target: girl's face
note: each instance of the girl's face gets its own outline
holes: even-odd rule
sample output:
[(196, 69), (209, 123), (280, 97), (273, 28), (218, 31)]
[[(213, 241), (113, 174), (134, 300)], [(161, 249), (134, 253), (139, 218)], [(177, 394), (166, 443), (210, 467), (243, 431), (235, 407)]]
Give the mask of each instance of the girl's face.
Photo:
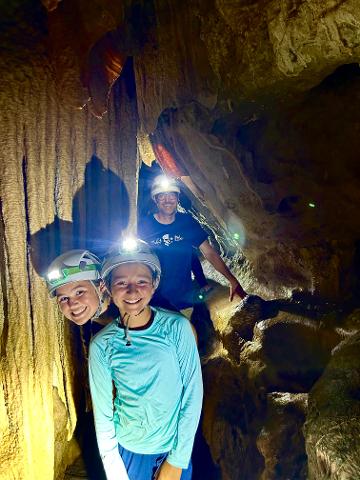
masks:
[(93, 317), (97, 310), (99, 305), (99, 297), (94, 285), (88, 280), (69, 283), (56, 289), (56, 296), (59, 307), (64, 316), (71, 321), (78, 325), (82, 325), (84, 324)]
[(115, 304), (119, 309), (121, 314), (137, 315), (143, 311), (150, 301), (155, 290), (153, 283), (153, 277), (150, 268), (141, 263), (128, 263), (119, 266), (114, 269), (111, 275), (111, 284), (110, 288), (112, 297)]

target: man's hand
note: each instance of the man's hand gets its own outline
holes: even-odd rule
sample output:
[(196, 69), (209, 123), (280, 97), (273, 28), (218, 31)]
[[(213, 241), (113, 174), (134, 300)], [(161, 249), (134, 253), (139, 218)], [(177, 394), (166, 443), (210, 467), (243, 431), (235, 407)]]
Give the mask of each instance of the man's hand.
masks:
[(180, 480), (182, 472), (182, 469), (174, 466), (169, 463), (165, 460), (161, 466), (158, 472), (155, 476), (155, 480)]
[(229, 300), (230, 302), (233, 300), (235, 295), (240, 297), (240, 299), (244, 299), (247, 295), (247, 294), (236, 279), (232, 282), (230, 284), (230, 291)]
[(241, 300), (246, 297), (247, 293), (243, 289), (237, 280), (231, 272), (220, 256), (209, 243), (206, 239), (199, 247), (201, 251), (205, 257), (213, 266), (217, 271), (223, 275), (229, 281), (230, 285), (230, 290), (229, 301), (232, 301), (235, 295), (239, 296)]

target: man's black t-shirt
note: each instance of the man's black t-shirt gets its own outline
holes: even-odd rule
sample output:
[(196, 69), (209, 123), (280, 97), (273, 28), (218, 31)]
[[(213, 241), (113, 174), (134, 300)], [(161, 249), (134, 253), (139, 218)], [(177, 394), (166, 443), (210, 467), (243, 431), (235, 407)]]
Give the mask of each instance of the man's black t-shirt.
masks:
[(157, 295), (162, 297), (167, 300), (170, 304), (179, 309), (187, 308), (193, 305), (193, 298), (191, 272), (192, 247), (198, 247), (207, 239), (208, 235), (192, 217), (188, 214), (177, 213), (174, 222), (170, 224), (161, 224), (152, 216), (147, 217), (142, 220), (139, 225), (139, 234), (141, 238), (147, 242), (158, 256), (160, 261), (162, 271), (160, 284), (157, 291)]

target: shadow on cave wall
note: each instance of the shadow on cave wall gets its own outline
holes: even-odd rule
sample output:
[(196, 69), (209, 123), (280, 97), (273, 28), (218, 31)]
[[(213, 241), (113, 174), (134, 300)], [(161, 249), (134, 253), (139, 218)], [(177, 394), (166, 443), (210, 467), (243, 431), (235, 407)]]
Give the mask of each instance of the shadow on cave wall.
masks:
[(94, 154), (86, 166), (83, 186), (77, 191), (73, 200), (73, 222), (63, 220), (57, 215), (52, 223), (30, 236), (31, 254), (31, 259), (34, 267), (39, 275), (43, 275), (51, 261), (57, 256), (70, 249), (79, 248), (87, 248), (99, 256), (103, 256), (120, 236), (123, 230), (127, 227), (129, 219), (129, 197), (124, 183), (121, 178), (108, 169), (104, 168), (103, 162)]
[[(69, 249), (80, 248), (88, 249), (102, 257), (119, 237), (128, 224), (129, 220), (129, 198), (125, 184), (120, 177), (104, 167), (102, 161), (97, 156), (93, 155), (85, 167), (84, 183), (74, 196), (72, 207), (72, 222), (63, 220), (57, 214), (53, 222), (29, 237), (30, 251), (32, 264), (39, 275), (43, 276), (52, 260)], [(83, 458), (89, 480), (101, 480), (105, 478), (97, 447), (94, 426), (91, 412), (86, 412), (85, 398), (82, 393), (78, 400), (78, 420), (75, 435), (81, 446)], [(74, 333), (79, 348), (81, 342), (78, 329)], [(83, 357), (78, 353), (79, 361)]]

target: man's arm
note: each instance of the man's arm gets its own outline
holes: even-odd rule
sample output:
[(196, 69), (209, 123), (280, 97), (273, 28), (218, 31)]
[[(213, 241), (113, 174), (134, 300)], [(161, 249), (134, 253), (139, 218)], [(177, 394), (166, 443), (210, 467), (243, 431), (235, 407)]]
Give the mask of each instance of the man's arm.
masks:
[(96, 433), (99, 450), (102, 459), (107, 480), (129, 480), (123, 461), (118, 450), (118, 446), (113, 419), (113, 385), (110, 370), (104, 357), (103, 349), (95, 342), (91, 342), (89, 356), (89, 375), (91, 394), (93, 404)]
[(233, 301), (234, 295), (238, 295), (242, 299), (247, 295), (237, 280), (226, 265), (219, 254), (216, 251), (209, 243), (206, 239), (199, 247), (202, 253), (205, 257), (213, 266), (216, 270), (220, 273), (229, 281), (230, 285), (230, 290), (229, 301)]

